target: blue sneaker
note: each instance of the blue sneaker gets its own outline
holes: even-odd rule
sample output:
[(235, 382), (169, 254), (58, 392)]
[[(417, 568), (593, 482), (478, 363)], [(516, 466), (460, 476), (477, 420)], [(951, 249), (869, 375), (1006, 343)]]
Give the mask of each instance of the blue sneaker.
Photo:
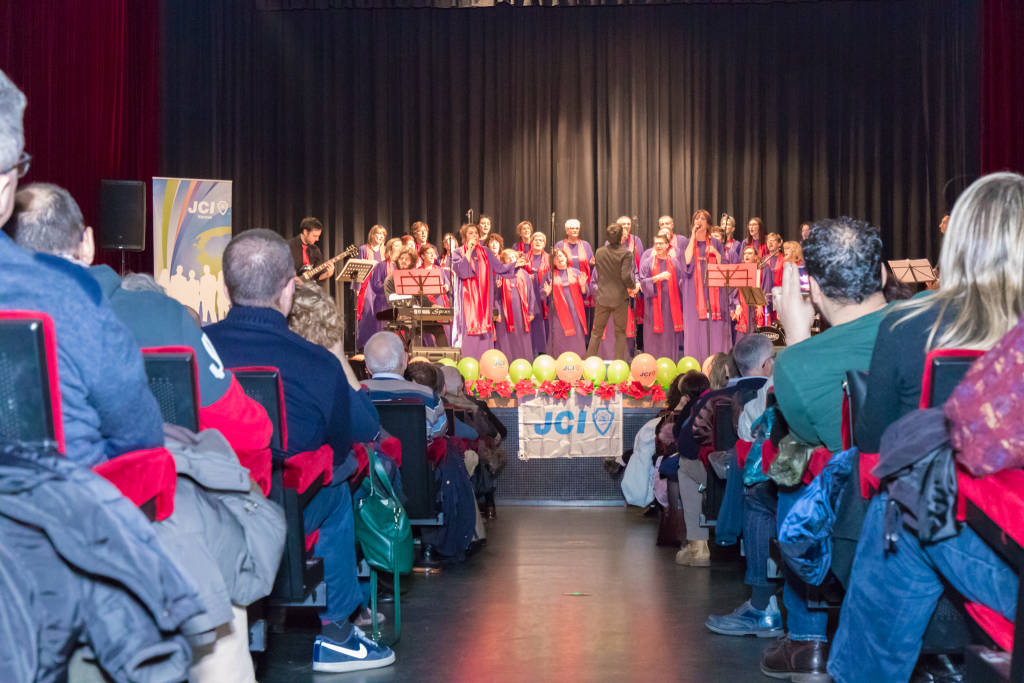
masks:
[(358, 627), (353, 626), (351, 635), (343, 643), (338, 643), (322, 635), (317, 636), (314, 643), (313, 662), (312, 667), (314, 671), (334, 673), (347, 672), (384, 667), (395, 662), (395, 653), (386, 646), (378, 644), (371, 639)]
[(731, 613), (726, 615), (713, 615), (709, 616), (704, 626), (713, 632), (725, 635), (738, 636), (751, 635), (764, 638), (771, 638), (783, 636), (784, 631), (782, 625), (782, 616), (777, 603), (776, 596), (771, 596), (767, 609), (763, 610), (754, 609), (748, 600)]

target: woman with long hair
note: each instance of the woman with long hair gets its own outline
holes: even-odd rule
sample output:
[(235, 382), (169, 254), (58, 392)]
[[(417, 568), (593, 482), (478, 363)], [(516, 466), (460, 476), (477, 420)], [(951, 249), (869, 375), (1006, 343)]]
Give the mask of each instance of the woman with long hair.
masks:
[(783, 249), (784, 259), (786, 263), (792, 263), (799, 266), (803, 265), (802, 245), (797, 241), (787, 241), (783, 243)]
[(767, 246), (765, 240), (765, 230), (763, 221), (758, 217), (753, 217), (748, 221), (747, 228), (747, 234), (740, 249), (742, 249), (748, 246), (753, 246), (757, 252), (759, 259), (763, 259), (768, 255)]
[(518, 241), (514, 244), (513, 248), (520, 253), (526, 254), (530, 251), (531, 243), (531, 239), (534, 232), (532, 222), (525, 220), (517, 224), (515, 231)]
[(769, 233), (766, 238), (767, 256), (762, 257), (761, 268), (761, 287), (768, 302), (767, 313), (767, 320), (765, 324), (769, 324), (777, 320), (777, 313), (775, 309), (772, 293), (773, 287), (781, 287), (782, 283), (783, 268), (785, 263), (785, 257), (782, 252), (783, 242), (781, 236), (776, 233)]
[(577, 269), (570, 267), (567, 254), (560, 249), (554, 249), (552, 259), (552, 269), (543, 282), (543, 291), (549, 302), (548, 307), (550, 313), (547, 353), (555, 358), (566, 351), (573, 351), (582, 357), (586, 356), (586, 321), (583, 300), (583, 294), (587, 287), (587, 280)]
[(937, 290), (925, 291), (904, 302), (897, 303), (882, 321), (873, 351), (865, 403), (856, 422), (857, 445), (865, 452), (877, 452), (882, 433), (889, 424), (918, 407), (926, 353), (934, 349), (962, 348), (988, 350), (1019, 321), (1024, 310), (1024, 176), (1012, 173), (996, 173), (981, 178), (970, 185), (955, 203), (940, 253), (939, 261), (942, 277)]
[[(445, 291), (440, 295), (429, 295), (428, 299), (433, 306), (451, 307), (451, 284), (449, 271), (441, 268), (438, 263), (437, 249), (429, 243), (422, 246), (418, 253), (421, 265), (420, 267), (440, 276)], [(451, 339), (451, 324), (443, 325), (446, 339)]]
[[(387, 236), (387, 227), (376, 223), (368, 231), (366, 244), (359, 247), (359, 258), (373, 261), (378, 263), (384, 260), (385, 256), (384, 244)], [(356, 307), (356, 320), (361, 320), (369, 287), (369, 277), (361, 283), (352, 283), (352, 289), (357, 292)]]

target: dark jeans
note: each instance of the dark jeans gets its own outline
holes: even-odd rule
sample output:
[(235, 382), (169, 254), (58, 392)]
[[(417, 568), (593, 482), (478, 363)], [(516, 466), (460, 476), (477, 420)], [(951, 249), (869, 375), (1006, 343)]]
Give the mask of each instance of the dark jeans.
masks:
[(776, 537), (776, 510), (777, 506), (776, 489), (774, 482), (763, 482), (744, 489), (743, 534), (746, 563), (745, 584), (751, 586), (770, 586), (767, 574), (767, 564), (770, 554), (770, 540)]
[(596, 303), (594, 310), (594, 323), (591, 337), (587, 351), (587, 356), (598, 356), (601, 338), (609, 317), (612, 318), (615, 335), (614, 353), (615, 359), (626, 360), (626, 343), (627, 301), (621, 303), (615, 306), (606, 306)]
[[(787, 609), (787, 635), (792, 641), (827, 641), (827, 631), (828, 613), (823, 610), (809, 610), (807, 603), (807, 595), (811, 587), (797, 576), (784, 562), (782, 567), (784, 579), (783, 602)], [(803, 491), (803, 486), (791, 491), (778, 490), (777, 520), (780, 527), (786, 515)]]
[(842, 607), (839, 626), (831, 648), (828, 671), (838, 683), (909, 680), (921, 648), (922, 638), (943, 589), (943, 578), (968, 600), (986, 605), (1012, 621), (1015, 616), (1018, 583), (1014, 572), (968, 527), (964, 525), (957, 536), (934, 544), (922, 545), (912, 533), (903, 528), (894, 552), (885, 553), (883, 535), (886, 495), (880, 494), (872, 500), (865, 518), (848, 589)]
[(327, 608), (320, 613), (323, 622), (345, 622), (353, 611), (364, 602), (357, 578), (353, 511), (351, 494), (347, 478), (339, 476), (337, 470), (331, 484), (320, 490), (310, 501), (304, 511), (304, 528), (308, 534), (319, 528), (321, 534), (312, 554), (323, 559), (324, 577), (327, 589)]

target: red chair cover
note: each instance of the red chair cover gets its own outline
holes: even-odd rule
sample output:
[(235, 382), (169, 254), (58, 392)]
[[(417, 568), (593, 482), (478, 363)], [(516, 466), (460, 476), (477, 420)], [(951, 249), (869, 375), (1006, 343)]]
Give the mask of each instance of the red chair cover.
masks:
[(248, 469), (253, 480), (257, 482), (265, 496), (269, 494), (271, 482), (271, 451), (269, 446), (273, 429), (273, 425), (264, 408), (257, 402), (246, 395), (237, 380), (232, 374), (229, 388), (219, 400), (208, 406), (199, 408), (199, 429), (216, 428), (227, 440), (236, 454), (240, 463)]
[(285, 487), (294, 489), (301, 493), (305, 492), (314, 481), (322, 474), (324, 475), (323, 485), (330, 483), (333, 475), (333, 449), (325, 444), (315, 451), (308, 451), (294, 455), (286, 460), (283, 475), (283, 483)]
[(306, 536), (305, 541), (305, 549), (307, 552), (311, 551), (318, 541), (319, 541), (320, 531), (318, 528)]
[(869, 500), (879, 489), (880, 483), (880, 479), (872, 474), (872, 470), (879, 464), (879, 453), (860, 453), (859, 464), (859, 477), (862, 497)]
[(997, 612), (979, 603), (967, 602), (965, 607), (970, 616), (984, 629), (1001, 648), (1008, 652), (1012, 652), (1013, 646), (1013, 635), (1014, 625)]
[(176, 487), (176, 470), (172, 454), (166, 448), (154, 448), (125, 454), (95, 466), (92, 470), (109, 481), (138, 507), (155, 498), (156, 521), (162, 521), (171, 515), (174, 509), (174, 498)]

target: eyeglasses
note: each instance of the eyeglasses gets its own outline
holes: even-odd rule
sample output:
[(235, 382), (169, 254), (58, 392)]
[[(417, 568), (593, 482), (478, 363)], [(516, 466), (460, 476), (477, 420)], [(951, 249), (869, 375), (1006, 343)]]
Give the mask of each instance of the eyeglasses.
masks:
[(25, 152), (24, 151), (15, 164), (1, 172), (0, 175), (5, 175), (16, 169), (18, 179), (19, 178), (24, 177), (27, 173), (30, 167), (31, 157), (32, 156)]

